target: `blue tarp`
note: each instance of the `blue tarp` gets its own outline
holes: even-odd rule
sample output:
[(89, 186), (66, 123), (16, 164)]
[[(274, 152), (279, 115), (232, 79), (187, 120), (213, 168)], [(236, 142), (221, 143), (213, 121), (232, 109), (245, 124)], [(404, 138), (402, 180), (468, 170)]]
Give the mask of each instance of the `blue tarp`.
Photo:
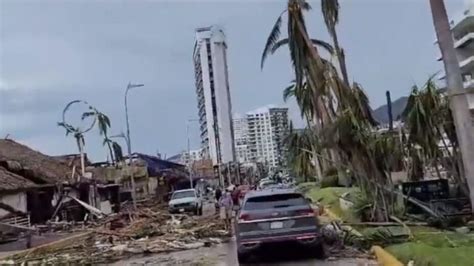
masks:
[(179, 173), (182, 177), (186, 177), (187, 175), (186, 167), (184, 165), (160, 159), (157, 157), (139, 153), (134, 153), (132, 158), (138, 158), (142, 160), (146, 163), (147, 169), (149, 176), (159, 176), (166, 172), (170, 172), (170, 170), (175, 174)]

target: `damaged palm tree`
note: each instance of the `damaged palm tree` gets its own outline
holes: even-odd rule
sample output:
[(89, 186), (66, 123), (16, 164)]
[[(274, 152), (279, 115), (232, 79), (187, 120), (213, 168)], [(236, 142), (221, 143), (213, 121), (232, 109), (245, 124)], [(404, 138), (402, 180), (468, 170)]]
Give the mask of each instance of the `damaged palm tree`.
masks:
[(80, 154), (81, 162), (81, 172), (82, 176), (85, 176), (84, 147), (85, 145), (84, 134), (90, 131), (94, 126), (96, 122), (96, 118), (95, 116), (90, 125), (84, 129), (82, 129), (79, 127), (75, 127), (70, 124), (66, 122), (66, 114), (72, 105), (80, 103), (88, 105), (88, 103), (84, 101), (80, 100), (76, 100), (69, 102), (63, 110), (62, 115), (62, 122), (58, 122), (57, 125), (64, 128), (66, 131), (66, 136), (70, 135), (70, 134), (74, 136)]
[(123, 153), (120, 145), (116, 142), (111, 139), (108, 134), (108, 130), (111, 126), (111, 122), (108, 116), (101, 112), (96, 108), (92, 106), (89, 106), (90, 111), (86, 112), (82, 114), (82, 121), (88, 117), (94, 117), (97, 122), (98, 130), (99, 128), (99, 133), (103, 138), (103, 146), (107, 145), (109, 152), (111, 162), (114, 163), (121, 161), (123, 158)]
[(310, 177), (316, 173), (316, 168), (312, 161), (312, 155), (304, 150), (313, 150), (313, 146), (315, 142), (312, 138), (314, 138), (314, 134), (308, 129), (303, 129), (303, 131), (299, 132), (294, 129), (292, 124), (290, 124), (290, 134), (286, 137), (285, 142), (288, 149), (288, 158), (289, 166), (293, 172), (296, 176), (303, 177), (304, 182), (308, 182)]
[(410, 176), (412, 180), (420, 180), (423, 176), (423, 161), (427, 165), (431, 165), (436, 171), (438, 178), (442, 178), (440, 171), (441, 166), (447, 167), (449, 171), (448, 177), (452, 178), (460, 187), (465, 196), (469, 196), (469, 192), (466, 181), (461, 173), (462, 166), (459, 148), (452, 117), (447, 98), (442, 96), (431, 76), (421, 89), (416, 86), (413, 87), (406, 106), (402, 114), (405, 123), (408, 130), (407, 147), (413, 170), (420, 169), (417, 171), (411, 171), (412, 175)]
[[(267, 40), (262, 56), (262, 66), (267, 56), (283, 45), (288, 46), (295, 76), (294, 83), (284, 91), (285, 97), (294, 96), (313, 133), (319, 144), (311, 146), (311, 151), (313, 158), (317, 156), (334, 163), (339, 169), (343, 165), (352, 172), (353, 176), (368, 200), (373, 201), (371, 216), (371, 220), (388, 221), (393, 212), (394, 192), (390, 176), (392, 163), (400, 153), (394, 137), (378, 134), (375, 129), (376, 122), (372, 116), (368, 98), (359, 84), (355, 83), (349, 86), (342, 49), (339, 45), (335, 31), (335, 26), (338, 20), (339, 5), (337, 1), (323, 1), (323, 11), (327, 25), (337, 49), (335, 53), (338, 57), (343, 76), (341, 79), (336, 68), (330, 61), (321, 57), (318, 51), (318, 47), (324, 47), (332, 56), (334, 52), (332, 46), (322, 41), (315, 41), (309, 37), (304, 19), (304, 12), (310, 10), (309, 4), (303, 0), (289, 0), (285, 11), (281, 13)], [(279, 40), (283, 14), (287, 14), (288, 39)], [(307, 151), (308, 147), (304, 147), (299, 143), (296, 148)]]

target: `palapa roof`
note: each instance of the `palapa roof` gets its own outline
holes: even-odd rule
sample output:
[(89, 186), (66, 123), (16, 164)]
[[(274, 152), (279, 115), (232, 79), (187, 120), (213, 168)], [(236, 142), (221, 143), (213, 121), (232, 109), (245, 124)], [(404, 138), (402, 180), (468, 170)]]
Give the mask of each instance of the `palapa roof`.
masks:
[(53, 184), (66, 182), (70, 176), (71, 170), (67, 165), (51, 156), (45, 155), (26, 146), (10, 139), (0, 139), (0, 164), (11, 172), (13, 172), (29, 179), (37, 183)]
[(30, 188), (37, 187), (37, 185), (31, 181), (19, 175), (15, 174), (0, 166), (0, 194), (1, 192), (10, 191), (17, 191), (24, 190)]
[[(60, 161), (64, 164), (68, 166), (71, 170), (74, 165), (78, 171), (81, 167), (81, 155), (79, 154), (68, 154), (64, 155), (52, 156), (54, 158)], [(87, 154), (84, 154), (84, 163), (86, 167), (90, 165), (91, 165), (91, 163), (88, 158)]]

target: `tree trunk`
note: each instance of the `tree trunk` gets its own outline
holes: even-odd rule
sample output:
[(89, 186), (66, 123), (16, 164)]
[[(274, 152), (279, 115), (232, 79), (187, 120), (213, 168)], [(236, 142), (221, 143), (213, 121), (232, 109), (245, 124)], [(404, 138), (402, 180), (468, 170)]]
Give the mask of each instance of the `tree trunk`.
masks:
[(430, 0), (431, 9), (434, 26), (442, 56), (445, 70), (449, 98), (460, 149), (462, 157), (464, 173), (469, 187), (470, 193), (471, 207), (474, 212), (474, 127), (471, 120), (468, 103), (467, 94), (460, 92), (464, 91), (461, 73), (454, 46), (454, 42), (452, 36), (444, 2), (443, 0)]
[(337, 56), (338, 59), (341, 72), (344, 82), (348, 87), (350, 87), (345, 58), (344, 52), (342, 50), (339, 45), (337, 33), (335, 28), (333, 28), (330, 30), (333, 40), (334, 46)]
[(115, 164), (115, 160), (116, 162), (114, 155), (110, 142), (108, 140), (107, 144), (108, 148), (111, 158), (112, 165), (113, 164)]

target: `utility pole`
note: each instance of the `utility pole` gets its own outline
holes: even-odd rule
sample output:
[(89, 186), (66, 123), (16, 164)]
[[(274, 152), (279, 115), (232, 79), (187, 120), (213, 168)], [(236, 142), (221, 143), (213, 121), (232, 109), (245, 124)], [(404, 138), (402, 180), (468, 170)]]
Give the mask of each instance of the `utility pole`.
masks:
[(126, 125), (127, 134), (126, 135), (127, 147), (128, 151), (129, 163), (130, 176), (132, 193), (131, 193), (133, 204), (134, 209), (136, 209), (136, 193), (133, 169), (132, 164), (132, 156), (131, 145), (130, 130), (128, 112), (128, 106), (127, 101), (128, 91), (133, 88), (142, 87), (145, 85), (141, 84), (132, 84), (129, 82), (125, 91), (124, 102), (125, 107)]
[(474, 127), (469, 108), (468, 96), (474, 92), (471, 90), (469, 91), (464, 88), (461, 71), (454, 46), (454, 42), (450, 25), (445, 6), (443, 0), (429, 0), (434, 25), (444, 65), (447, 85), (447, 91), (448, 95), (457, 137), (462, 157), (462, 165), (469, 190), (469, 194), (472, 210), (474, 213)]
[(190, 122), (199, 121), (198, 119), (188, 119), (186, 122), (186, 127), (187, 145), (187, 152), (188, 160), (187, 165), (189, 173), (190, 188), (193, 188), (193, 178), (192, 180), (193, 175), (192, 174), (193, 170), (191, 166), (191, 162), (190, 145), (189, 126), (189, 124)]
[(386, 91), (387, 108), (389, 123), (389, 131), (391, 132), (393, 129), (393, 120), (392, 109), (392, 105), (390, 91)]

